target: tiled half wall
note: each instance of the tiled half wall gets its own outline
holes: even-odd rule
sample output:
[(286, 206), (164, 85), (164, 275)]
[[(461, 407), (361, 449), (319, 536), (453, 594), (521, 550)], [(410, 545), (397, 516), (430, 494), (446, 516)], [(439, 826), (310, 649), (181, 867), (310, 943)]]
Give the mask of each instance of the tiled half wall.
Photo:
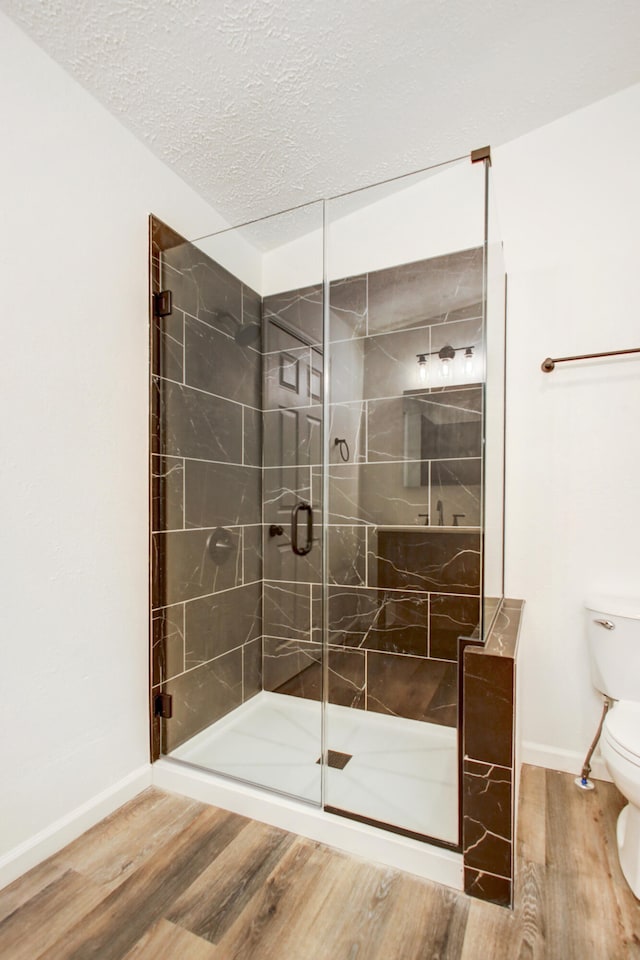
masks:
[(517, 807), (517, 726), (516, 682), (518, 639), (524, 605), (523, 601), (505, 599), (485, 646), (467, 645), (463, 654), (463, 789), (462, 793), (464, 877), (465, 891), (472, 896), (508, 907), (513, 903), (515, 860), (515, 814)]

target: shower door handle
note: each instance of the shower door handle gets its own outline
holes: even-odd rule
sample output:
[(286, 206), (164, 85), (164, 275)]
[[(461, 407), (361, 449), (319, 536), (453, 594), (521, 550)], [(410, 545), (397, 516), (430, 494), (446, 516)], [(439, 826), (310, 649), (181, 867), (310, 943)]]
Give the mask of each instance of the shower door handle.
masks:
[[(293, 553), (299, 556), (305, 556), (311, 551), (313, 539), (313, 511), (311, 505), (305, 502), (301, 501), (293, 507), (291, 519), (291, 545)], [(299, 546), (298, 541), (298, 519), (301, 512), (307, 512), (306, 538), (306, 542), (305, 546)]]

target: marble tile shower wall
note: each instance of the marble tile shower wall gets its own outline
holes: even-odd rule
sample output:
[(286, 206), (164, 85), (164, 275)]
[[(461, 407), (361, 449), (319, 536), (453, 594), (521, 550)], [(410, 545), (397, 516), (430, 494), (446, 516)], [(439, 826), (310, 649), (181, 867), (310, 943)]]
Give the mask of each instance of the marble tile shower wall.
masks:
[[(263, 466), (264, 503), (263, 512), (264, 599), (263, 678), (264, 688), (319, 699), (321, 694), (320, 594), (322, 578), (321, 525), (322, 511), (320, 477), (322, 458), (322, 395), (324, 371), (323, 342), (323, 292), (321, 283), (277, 295), (265, 297), (263, 301), (264, 370), (263, 387)], [(291, 548), (292, 509), (301, 501), (312, 505), (314, 513), (313, 549), (305, 556), (296, 555)], [(283, 530), (281, 534), (272, 535), (273, 525)]]
[(173, 308), (170, 316), (155, 320), (152, 335), (153, 370), (152, 479), (152, 574), (153, 688), (173, 695), (173, 718), (164, 725), (162, 750), (169, 751), (262, 690), (262, 552), (261, 545), (262, 459), (261, 418), (262, 373), (260, 296), (189, 244), (183, 243), (164, 249), (160, 240), (156, 243), (154, 271), (156, 284), (173, 292)]
[[(153, 688), (172, 694), (174, 717), (165, 725), (163, 749), (172, 749), (264, 688), (318, 699), (322, 693), (321, 634), (322, 391), (324, 370), (321, 284), (261, 299), (257, 294), (175, 234), (163, 244), (157, 222), (154, 284), (173, 291), (173, 312), (153, 326)], [(329, 699), (353, 707), (455, 725), (457, 637), (476, 626), (479, 606), (479, 533), (467, 529), (479, 525), (481, 395), (477, 386), (415, 388), (416, 354), (448, 344), (481, 346), (482, 254), (474, 250), (333, 282), (330, 291), (330, 346), (331, 366), (328, 561)], [(316, 517), (314, 550), (306, 557), (295, 557), (290, 546), (291, 508), (300, 500), (312, 503)], [(448, 529), (438, 529), (438, 500)], [(453, 514), (466, 526), (451, 531)], [(282, 535), (270, 536), (271, 525), (282, 526)]]
[[(480, 362), (482, 346), (482, 249), (475, 249), (333, 282), (330, 288), (330, 341), (328, 565), (329, 700), (353, 707), (449, 725), (457, 724), (457, 637), (471, 634), (479, 619), (482, 394), (479, 385), (429, 386), (418, 390), (416, 354), (437, 351), (444, 345), (473, 346)], [(265, 522), (286, 524), (295, 498), (310, 499), (318, 515), (321, 509), (322, 290), (319, 285), (264, 299), (263, 308), (265, 339)], [(271, 538), (265, 525), (265, 689), (318, 699), (321, 694), (321, 556), (319, 548), (301, 560), (292, 555), (286, 538)]]

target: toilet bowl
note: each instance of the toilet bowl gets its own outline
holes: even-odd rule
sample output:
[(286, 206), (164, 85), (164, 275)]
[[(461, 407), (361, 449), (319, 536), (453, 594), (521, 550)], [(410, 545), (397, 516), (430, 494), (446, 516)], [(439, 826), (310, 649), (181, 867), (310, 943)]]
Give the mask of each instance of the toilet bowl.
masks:
[(596, 688), (615, 702), (606, 715), (600, 742), (601, 753), (614, 782), (628, 802), (619, 815), (617, 825), (617, 842), (620, 865), (625, 878), (635, 896), (640, 899), (640, 600), (608, 597), (595, 599), (587, 605), (587, 629), (591, 659), (592, 680)]
[(603, 729), (601, 744), (601, 752), (614, 782), (628, 802), (619, 815), (617, 825), (617, 842), (620, 864), (624, 875), (635, 896), (640, 898), (640, 703), (623, 701), (615, 704), (608, 714)]
[(615, 769), (616, 778), (615, 782), (620, 784), (619, 788), (630, 801), (640, 807), (640, 703), (623, 701), (615, 703), (608, 713), (604, 724), (601, 743), (601, 750), (613, 778)]

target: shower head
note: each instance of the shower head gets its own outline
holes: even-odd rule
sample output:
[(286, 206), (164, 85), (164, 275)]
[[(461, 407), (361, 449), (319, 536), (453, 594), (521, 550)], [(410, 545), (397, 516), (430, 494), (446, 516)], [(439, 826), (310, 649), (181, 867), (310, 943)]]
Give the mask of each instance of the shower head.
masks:
[(258, 323), (253, 322), (246, 325), (238, 325), (234, 335), (235, 342), (242, 346), (247, 346), (253, 343), (260, 338), (261, 333), (261, 329)]
[(230, 321), (234, 327), (233, 335), (235, 342), (241, 346), (247, 346), (252, 344), (261, 337), (261, 328), (259, 323), (255, 322), (250, 322), (245, 325), (230, 313), (226, 311), (222, 312), (216, 312), (216, 318), (219, 320)]

